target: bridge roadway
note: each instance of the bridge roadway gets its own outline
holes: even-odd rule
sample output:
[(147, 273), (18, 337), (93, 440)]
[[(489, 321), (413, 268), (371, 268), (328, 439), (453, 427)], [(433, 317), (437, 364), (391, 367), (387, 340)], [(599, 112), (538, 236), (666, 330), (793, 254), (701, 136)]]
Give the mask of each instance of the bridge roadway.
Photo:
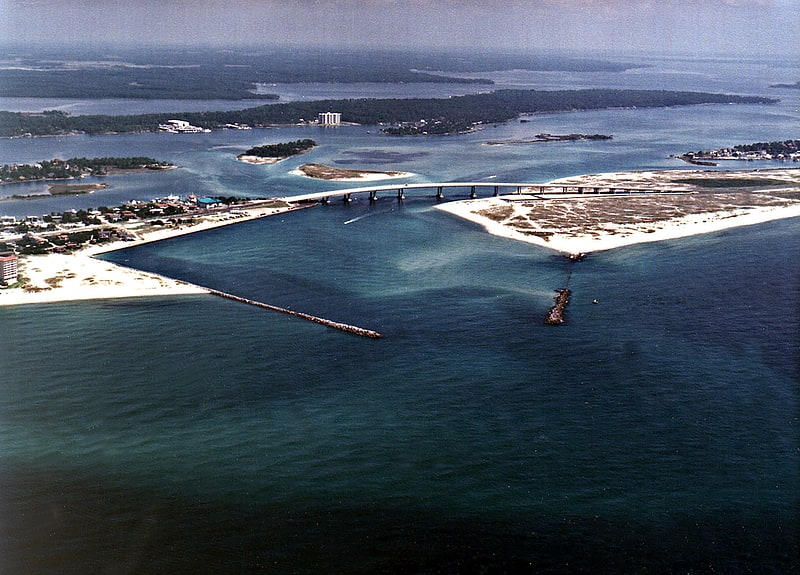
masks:
[(340, 197), (346, 202), (351, 201), (354, 194), (369, 194), (370, 201), (377, 201), (379, 192), (392, 192), (400, 200), (404, 199), (406, 191), (425, 189), (435, 189), (437, 199), (444, 199), (444, 188), (469, 188), (471, 198), (477, 198), (477, 188), (492, 188), (494, 196), (499, 196), (501, 188), (505, 195), (511, 194), (542, 195), (584, 195), (663, 194), (688, 193), (684, 191), (669, 190), (661, 188), (631, 187), (625, 186), (612, 187), (608, 186), (585, 186), (554, 184), (477, 182), (449, 182), (447, 183), (410, 183), (379, 185), (325, 191), (279, 198), (287, 202), (298, 202), (319, 201), (328, 202), (331, 198)]

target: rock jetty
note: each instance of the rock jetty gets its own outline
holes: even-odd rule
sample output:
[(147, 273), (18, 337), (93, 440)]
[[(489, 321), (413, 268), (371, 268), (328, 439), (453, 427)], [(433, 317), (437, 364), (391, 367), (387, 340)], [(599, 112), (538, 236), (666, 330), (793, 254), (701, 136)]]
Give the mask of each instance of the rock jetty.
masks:
[(206, 288), (213, 295), (251, 305), (290, 315), (327, 326), (342, 331), (363, 337), (378, 339), (384, 336), (378, 332), (347, 324), (336, 322), (308, 314), (291, 310), (245, 298), (217, 290)]
[(555, 299), (555, 305), (551, 307), (544, 321), (548, 325), (560, 325), (564, 323), (564, 311), (569, 302), (569, 299), (571, 294), (571, 290), (565, 288), (556, 290), (557, 294), (558, 294)]

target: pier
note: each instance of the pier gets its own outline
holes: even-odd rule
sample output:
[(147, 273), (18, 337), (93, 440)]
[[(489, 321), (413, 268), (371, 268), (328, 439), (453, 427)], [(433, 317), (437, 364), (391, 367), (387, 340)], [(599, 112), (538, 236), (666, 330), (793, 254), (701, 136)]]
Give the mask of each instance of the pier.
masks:
[(278, 312), (297, 317), (349, 333), (363, 337), (378, 339), (384, 336), (378, 332), (347, 324), (336, 322), (308, 314), (291, 310), (245, 298), (217, 290), (205, 288), (211, 294), (219, 297)]
[(643, 195), (650, 194), (684, 194), (692, 192), (653, 187), (609, 186), (583, 186), (555, 184), (480, 182), (447, 182), (445, 183), (411, 183), (379, 185), (325, 191), (278, 198), (283, 201), (292, 203), (303, 202), (316, 202), (329, 203), (332, 199), (337, 198), (346, 203), (352, 202), (354, 195), (367, 195), (371, 202), (377, 201), (381, 192), (400, 201), (406, 198), (406, 193), (418, 190), (430, 190), (435, 193), (436, 200), (444, 200), (445, 190), (462, 189), (468, 193), (470, 199), (478, 198), (478, 190), (486, 190), (492, 196), (522, 195), (547, 198), (593, 196)]

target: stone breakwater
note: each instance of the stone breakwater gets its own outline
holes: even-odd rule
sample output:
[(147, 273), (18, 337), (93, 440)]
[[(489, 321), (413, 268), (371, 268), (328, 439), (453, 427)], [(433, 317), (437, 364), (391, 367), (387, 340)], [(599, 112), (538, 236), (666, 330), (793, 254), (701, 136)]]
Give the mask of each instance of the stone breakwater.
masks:
[(569, 302), (569, 299), (571, 294), (571, 290), (565, 288), (563, 289), (556, 290), (557, 294), (558, 294), (555, 299), (555, 305), (551, 307), (544, 321), (549, 325), (559, 325), (564, 323), (564, 311)]
[(336, 322), (308, 314), (279, 307), (219, 291), (207, 288), (209, 293), (216, 296), (279, 312), (297, 317), (349, 333), (360, 336), (374, 339), (378, 339), (384, 336), (378, 332), (347, 324)]

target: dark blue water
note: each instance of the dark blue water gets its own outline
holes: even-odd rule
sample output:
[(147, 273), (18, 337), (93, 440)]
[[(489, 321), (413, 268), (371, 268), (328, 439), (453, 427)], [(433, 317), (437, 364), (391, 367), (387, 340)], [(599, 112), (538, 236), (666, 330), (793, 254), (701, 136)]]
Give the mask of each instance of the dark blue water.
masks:
[[(360, 339), (310, 322), (206, 295), (0, 308), (0, 573), (163, 572), (375, 573), (630, 572), (653, 573), (789, 573), (798, 568), (798, 384), (800, 380), (800, 221), (796, 218), (673, 241), (646, 244), (595, 254), (575, 264), (544, 249), (487, 235), (477, 227), (434, 209), (432, 198), (331, 204), (109, 254), (109, 259), (285, 307), (380, 331), (382, 340)], [(663, 165), (661, 145), (681, 139), (679, 118), (662, 111), (665, 122), (657, 137), (640, 125), (638, 141), (599, 158), (597, 148), (564, 147), (561, 152), (513, 149), (488, 158), (478, 135), (421, 142), (402, 140), (390, 150), (428, 152), (407, 160), (417, 174), (503, 172), (531, 174), (630, 163)], [(259, 186), (239, 178), (251, 167), (254, 181), (289, 187), (289, 176), (228, 161), (221, 151), (176, 143), (191, 182), (233, 182), (253, 196)], [(347, 159), (373, 141), (365, 132), (337, 132), (318, 153)], [(562, 286), (574, 291), (564, 326), (544, 326), (544, 316)], [(602, 127), (604, 117), (624, 125), (624, 110), (585, 116)], [(91, 141), (60, 141), (68, 149), (91, 149)], [(186, 186), (177, 169), (167, 176)]]

